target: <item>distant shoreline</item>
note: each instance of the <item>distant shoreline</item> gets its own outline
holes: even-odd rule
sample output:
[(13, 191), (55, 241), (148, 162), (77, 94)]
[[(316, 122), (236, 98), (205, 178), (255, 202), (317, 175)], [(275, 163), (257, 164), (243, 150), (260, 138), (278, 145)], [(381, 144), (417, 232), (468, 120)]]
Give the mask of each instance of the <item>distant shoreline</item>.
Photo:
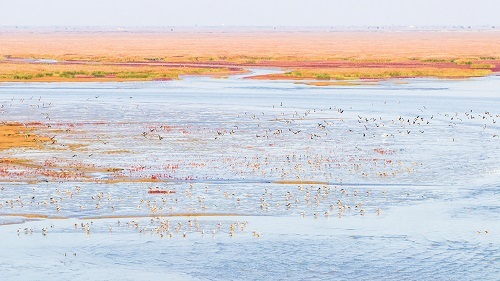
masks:
[(439, 31), (433, 30), (394, 28), (390, 30), (368, 29), (357, 30), (339, 29), (326, 29), (322, 27), (304, 27), (299, 29), (279, 27), (244, 28), (219, 27), (149, 28), (132, 28), (120, 30), (78, 27), (74, 30), (63, 28), (22, 28), (0, 27), (0, 82), (133, 81), (172, 80), (187, 75), (205, 75), (221, 77), (245, 73), (249, 68), (272, 67), (282, 69), (284, 73), (259, 76), (253, 79), (307, 80), (326, 82), (418, 77), (457, 78), (480, 77), (500, 73), (500, 33), (494, 29), (475, 30), (458, 27)]
[(309, 26), (229, 26), (224, 25), (212, 26), (117, 26), (32, 26), (12, 25), (10, 26), (0, 26), (0, 31), (14, 31), (19, 32), (24, 30), (35, 31), (73, 31), (108, 32), (113, 31), (134, 32), (177, 31), (177, 32), (196, 31), (244, 32), (251, 31), (255, 31), (259, 32), (264, 31), (310, 31), (314, 32), (323, 31), (439, 31), (500, 31), (500, 26), (490, 25), (436, 25), (420, 26), (390, 25), (350, 26), (339, 25)]

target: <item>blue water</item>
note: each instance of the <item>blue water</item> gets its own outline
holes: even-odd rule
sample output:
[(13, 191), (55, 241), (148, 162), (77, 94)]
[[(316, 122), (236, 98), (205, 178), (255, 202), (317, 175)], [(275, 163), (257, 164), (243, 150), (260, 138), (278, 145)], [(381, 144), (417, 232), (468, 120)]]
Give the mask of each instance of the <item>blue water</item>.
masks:
[[(12, 168), (0, 177), (0, 233), (0, 272), (5, 280), (65, 280), (74, 279), (127, 280), (251, 280), (274, 279), (309, 280), (417, 280), (500, 280), (500, 214), (500, 77), (489, 77), (465, 80), (412, 79), (349, 87), (317, 87), (278, 81), (254, 81), (237, 77), (222, 79), (188, 77), (179, 81), (126, 83), (5, 83), (0, 85), (0, 122), (41, 122), (45, 128), (37, 133), (56, 138), (41, 150), (20, 149), (0, 151), (0, 157), (29, 159), (36, 163), (55, 163), (46, 170), (75, 171), (75, 167), (85, 165), (99, 168), (69, 179), (55, 178), (39, 170), (22, 167)], [(157, 188), (173, 190), (174, 194), (148, 194), (148, 190)], [(45, 215), (50, 219), (27, 219), (23, 214)], [(157, 182), (140, 181), (152, 177), (159, 178)], [(23, 176), (14, 176), (16, 171), (24, 171)]]

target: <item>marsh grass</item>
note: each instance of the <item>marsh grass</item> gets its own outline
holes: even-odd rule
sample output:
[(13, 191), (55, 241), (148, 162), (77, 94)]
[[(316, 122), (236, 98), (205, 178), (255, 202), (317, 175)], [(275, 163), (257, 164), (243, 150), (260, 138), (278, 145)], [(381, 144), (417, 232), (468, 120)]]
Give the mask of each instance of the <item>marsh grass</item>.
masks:
[(226, 76), (234, 72), (224, 67), (211, 68), (199, 67), (174, 67), (152, 66), (130, 66), (103, 64), (77, 64), (73, 65), (69, 64), (52, 64), (48, 65), (24, 63), (2, 63), (0, 66), (0, 81), (17, 81), (21, 80), (26, 81), (88, 81), (93, 79), (98, 80), (138, 80), (171, 79), (178, 79), (182, 75), (219, 75)]
[(386, 67), (384, 68), (328, 68), (314, 69), (312, 68), (289, 71), (283, 74), (273, 74), (262, 77), (257, 77), (260, 79), (281, 79), (279, 78), (288, 79), (323, 80), (346, 80), (369, 79), (381, 79), (400, 78), (423, 77), (452, 78), (482, 77), (492, 73), (491, 69), (486, 69), (486, 67), (468, 68), (394, 68)]

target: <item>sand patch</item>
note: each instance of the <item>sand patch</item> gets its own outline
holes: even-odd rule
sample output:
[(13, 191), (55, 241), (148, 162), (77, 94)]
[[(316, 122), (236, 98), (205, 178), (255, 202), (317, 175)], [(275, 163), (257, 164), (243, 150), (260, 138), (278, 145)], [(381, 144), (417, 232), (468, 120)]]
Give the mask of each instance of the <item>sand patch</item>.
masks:
[(40, 136), (34, 133), (35, 127), (28, 127), (22, 124), (18, 123), (5, 123), (0, 125), (0, 150), (3, 150), (15, 148), (43, 148), (43, 143), (51, 141), (50, 137)]

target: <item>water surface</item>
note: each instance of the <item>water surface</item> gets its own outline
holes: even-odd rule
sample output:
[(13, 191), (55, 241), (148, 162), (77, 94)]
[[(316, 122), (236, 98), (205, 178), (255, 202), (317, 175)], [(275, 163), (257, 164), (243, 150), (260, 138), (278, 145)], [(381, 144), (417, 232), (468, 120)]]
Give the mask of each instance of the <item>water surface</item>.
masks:
[[(7, 280), (75, 279), (130, 280), (142, 279), (163, 280), (252, 280), (275, 279), (310, 280), (416, 280), (499, 279), (500, 185), (500, 79), (496, 77), (462, 80), (415, 79), (382, 82), (378, 85), (347, 87), (315, 87), (279, 81), (255, 81), (232, 77), (228, 79), (188, 78), (181, 81), (126, 83), (6, 83), (0, 86), (0, 121), (41, 122), (55, 136), (56, 142), (41, 150), (11, 150), (1, 152), (0, 157), (29, 159), (36, 163), (54, 163), (63, 170), (69, 167), (98, 167), (103, 169), (71, 178), (55, 178), (39, 169), (2, 177), (0, 196), (1, 249), (0, 270)], [(148, 194), (149, 188), (176, 191), (172, 194)], [(30, 219), (20, 214), (44, 215), (50, 219)]]

